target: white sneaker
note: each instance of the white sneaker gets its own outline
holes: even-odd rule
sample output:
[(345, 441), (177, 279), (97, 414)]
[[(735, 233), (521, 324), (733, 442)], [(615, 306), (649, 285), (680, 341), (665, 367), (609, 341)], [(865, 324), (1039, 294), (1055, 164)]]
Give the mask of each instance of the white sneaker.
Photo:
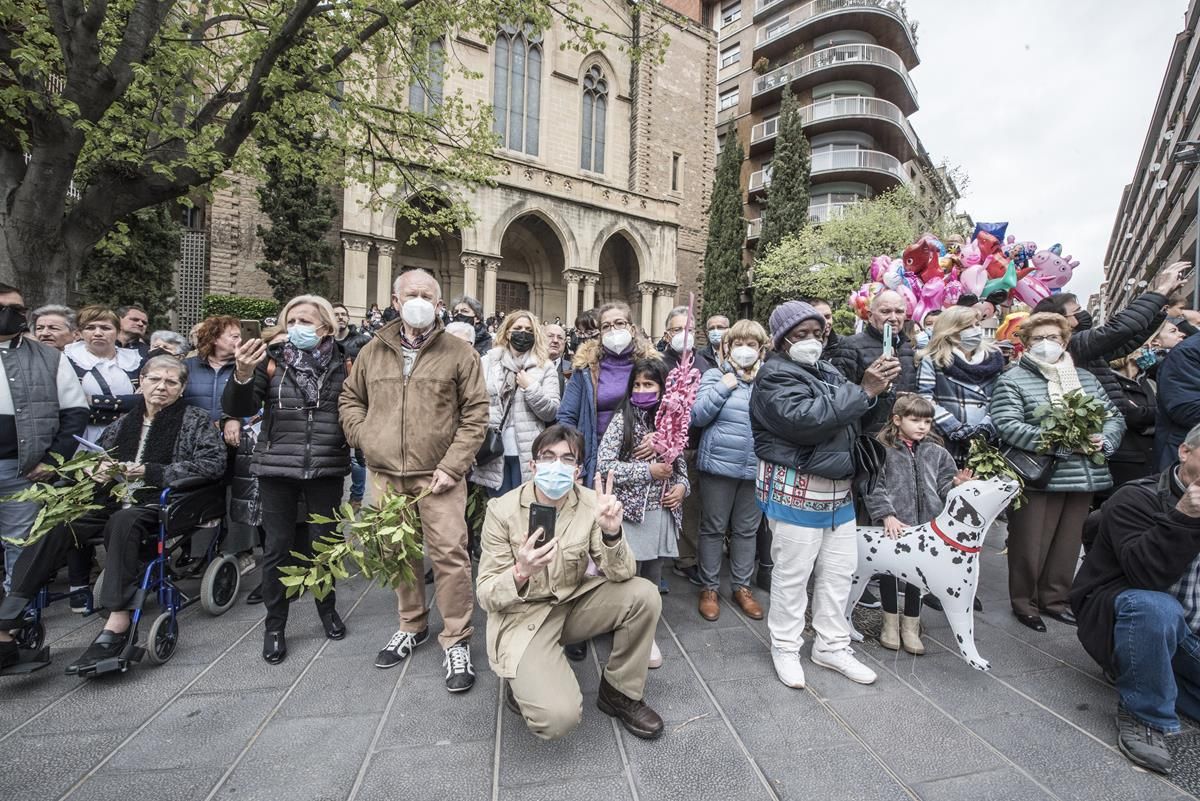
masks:
[(652, 646), (648, 665), (649, 669), (656, 669), (662, 666), (663, 662), (663, 658), (656, 641), (652, 641)]
[(239, 574), (244, 576), (253, 571), (256, 566), (255, 560), (253, 554), (249, 553), (243, 553), (238, 556), (238, 566)]
[(805, 685), (805, 676), (798, 652), (782, 650), (772, 647), (771, 655), (778, 678), (786, 686), (797, 689), (803, 689)]
[(814, 650), (812, 654), (812, 660), (816, 664), (841, 673), (852, 681), (866, 685), (873, 684), (877, 678), (875, 672), (854, 657), (851, 649), (847, 647), (839, 651), (828, 653)]

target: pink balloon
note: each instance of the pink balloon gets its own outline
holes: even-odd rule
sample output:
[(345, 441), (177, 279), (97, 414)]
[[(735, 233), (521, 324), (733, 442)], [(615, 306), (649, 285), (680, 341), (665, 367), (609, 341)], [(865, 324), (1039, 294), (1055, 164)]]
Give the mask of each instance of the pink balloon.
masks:
[(950, 307), (956, 304), (963, 293), (963, 285), (959, 280), (955, 279), (945, 282), (945, 292), (942, 301), (943, 307)]
[(983, 257), (978, 243), (974, 239), (972, 241), (962, 246), (960, 255), (964, 266), (972, 266), (982, 263)]
[(891, 257), (884, 255), (879, 255), (873, 259), (870, 265), (870, 277), (873, 282), (881, 282), (891, 263)]
[(1030, 274), (1018, 280), (1014, 293), (1021, 302), (1032, 307), (1042, 300), (1050, 296), (1051, 292), (1044, 282), (1037, 275)]
[(912, 319), (918, 303), (918, 299), (912, 288), (906, 284), (902, 283), (895, 290), (906, 300), (908, 317)]
[(935, 277), (925, 283), (922, 289), (921, 296), (927, 310), (940, 309), (943, 304), (947, 289), (945, 281), (940, 277)]
[(989, 279), (985, 268), (977, 262), (971, 266), (967, 267), (960, 272), (960, 280), (965, 292), (973, 295), (980, 296), (984, 287)]

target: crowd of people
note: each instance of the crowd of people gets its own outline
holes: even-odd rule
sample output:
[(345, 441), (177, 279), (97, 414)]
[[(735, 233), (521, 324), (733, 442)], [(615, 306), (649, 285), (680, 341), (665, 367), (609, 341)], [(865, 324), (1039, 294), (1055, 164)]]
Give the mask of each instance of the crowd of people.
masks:
[[(53, 464), (87, 442), (106, 450), (106, 470), (96, 473), (101, 508), (23, 548), (37, 504), (0, 501), (5, 553), (4, 599), (0, 603), (0, 669), (21, 658), (12, 633), (37, 590), (65, 566), (72, 607), (84, 612), (97, 557), (80, 532), (103, 536), (105, 581), (94, 602), (109, 611), (101, 634), (67, 669), (79, 673), (120, 651), (129, 640), (142, 545), (154, 534), (149, 492), (189, 477), (228, 485), (225, 549), (263, 577), (246, 601), (265, 605), (262, 658), (272, 666), (286, 660), (289, 607), (279, 571), (331, 529), (308, 518), (386, 491), (417, 498), (425, 553), (412, 559), (414, 582), (397, 587), (398, 627), (376, 654), (375, 667), (394, 668), (430, 639), (428, 582), (444, 622), (438, 635), (448, 691), (462, 693), (474, 686), (472, 614), (477, 602), (486, 612), (486, 658), (505, 683), (505, 702), (541, 738), (563, 737), (582, 719), (582, 696), (568, 661), (583, 659), (590, 638), (611, 631), (614, 640), (596, 704), (640, 738), (661, 736), (664, 722), (643, 700), (648, 671), (664, 664), (654, 636), (668, 567), (696, 587), (696, 614), (710, 622), (722, 614), (722, 572), (728, 559), (728, 599), (740, 615), (767, 620), (775, 674), (787, 687), (805, 688), (804, 635), (811, 588), (812, 664), (868, 685), (877, 675), (855, 655), (847, 607), (863, 525), (894, 539), (938, 516), (952, 487), (973, 480), (971, 454), (985, 446), (1044, 465), (1007, 516), (1008, 583), (1012, 614), (1035, 632), (1047, 632), (1046, 618), (1071, 627), (1117, 688), (1119, 748), (1135, 763), (1164, 773), (1172, 768), (1163, 736), (1179, 729), (1179, 713), (1200, 719), (1200, 344), (1196, 314), (1176, 302), (1187, 264), (1162, 269), (1146, 292), (1098, 326), (1067, 292), (1053, 295), (1031, 310), (1012, 342), (987, 336), (981, 304), (938, 310), (915, 322), (897, 291), (878, 292), (859, 331), (838, 337), (827, 299), (792, 299), (771, 310), (767, 324), (671, 309), (656, 340), (635, 325), (631, 308), (616, 299), (581, 313), (570, 328), (521, 309), (490, 317), (474, 297), (443, 298), (438, 281), (419, 269), (399, 275), (389, 309), (372, 308), (357, 328), (346, 306), (310, 294), (292, 298), (256, 337), (236, 317), (208, 317), (187, 334), (151, 330), (145, 309), (49, 306), (27, 311), (19, 288), (0, 290), (0, 494), (5, 498), (53, 475)], [(883, 647), (921, 655), (922, 589), (887, 575), (877, 577)], [(1100, 403), (1104, 422), (1085, 444), (1056, 442), (1038, 418), (1076, 392)], [(699, 373), (683, 452), (662, 448), (660, 406), (690, 368)], [(864, 436), (883, 447), (874, 493), (858, 490)], [(330, 640), (348, 635), (333, 591), (316, 601), (317, 617)], [(491, 499), (480, 531), (473, 531), (465, 509), (474, 487)], [(101, 486), (118, 473), (135, 491), (118, 503)]]

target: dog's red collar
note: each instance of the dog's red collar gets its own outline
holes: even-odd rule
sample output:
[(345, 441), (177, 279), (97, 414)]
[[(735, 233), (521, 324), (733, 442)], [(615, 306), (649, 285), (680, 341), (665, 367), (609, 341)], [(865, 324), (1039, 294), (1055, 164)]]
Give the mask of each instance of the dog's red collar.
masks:
[(981, 552), (981, 546), (974, 547), (965, 545), (947, 536), (939, 527), (935, 519), (929, 522), (931, 530), (949, 546), (952, 548), (967, 554), (975, 554)]

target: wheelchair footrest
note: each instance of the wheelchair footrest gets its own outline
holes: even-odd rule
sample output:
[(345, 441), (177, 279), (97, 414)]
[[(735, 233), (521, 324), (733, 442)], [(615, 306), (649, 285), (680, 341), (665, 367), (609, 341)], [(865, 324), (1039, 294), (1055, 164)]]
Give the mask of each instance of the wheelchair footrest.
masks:
[(47, 645), (36, 651), (22, 651), (20, 661), (15, 664), (0, 669), (0, 676), (24, 675), (29, 674), (46, 667), (50, 664), (50, 650)]

